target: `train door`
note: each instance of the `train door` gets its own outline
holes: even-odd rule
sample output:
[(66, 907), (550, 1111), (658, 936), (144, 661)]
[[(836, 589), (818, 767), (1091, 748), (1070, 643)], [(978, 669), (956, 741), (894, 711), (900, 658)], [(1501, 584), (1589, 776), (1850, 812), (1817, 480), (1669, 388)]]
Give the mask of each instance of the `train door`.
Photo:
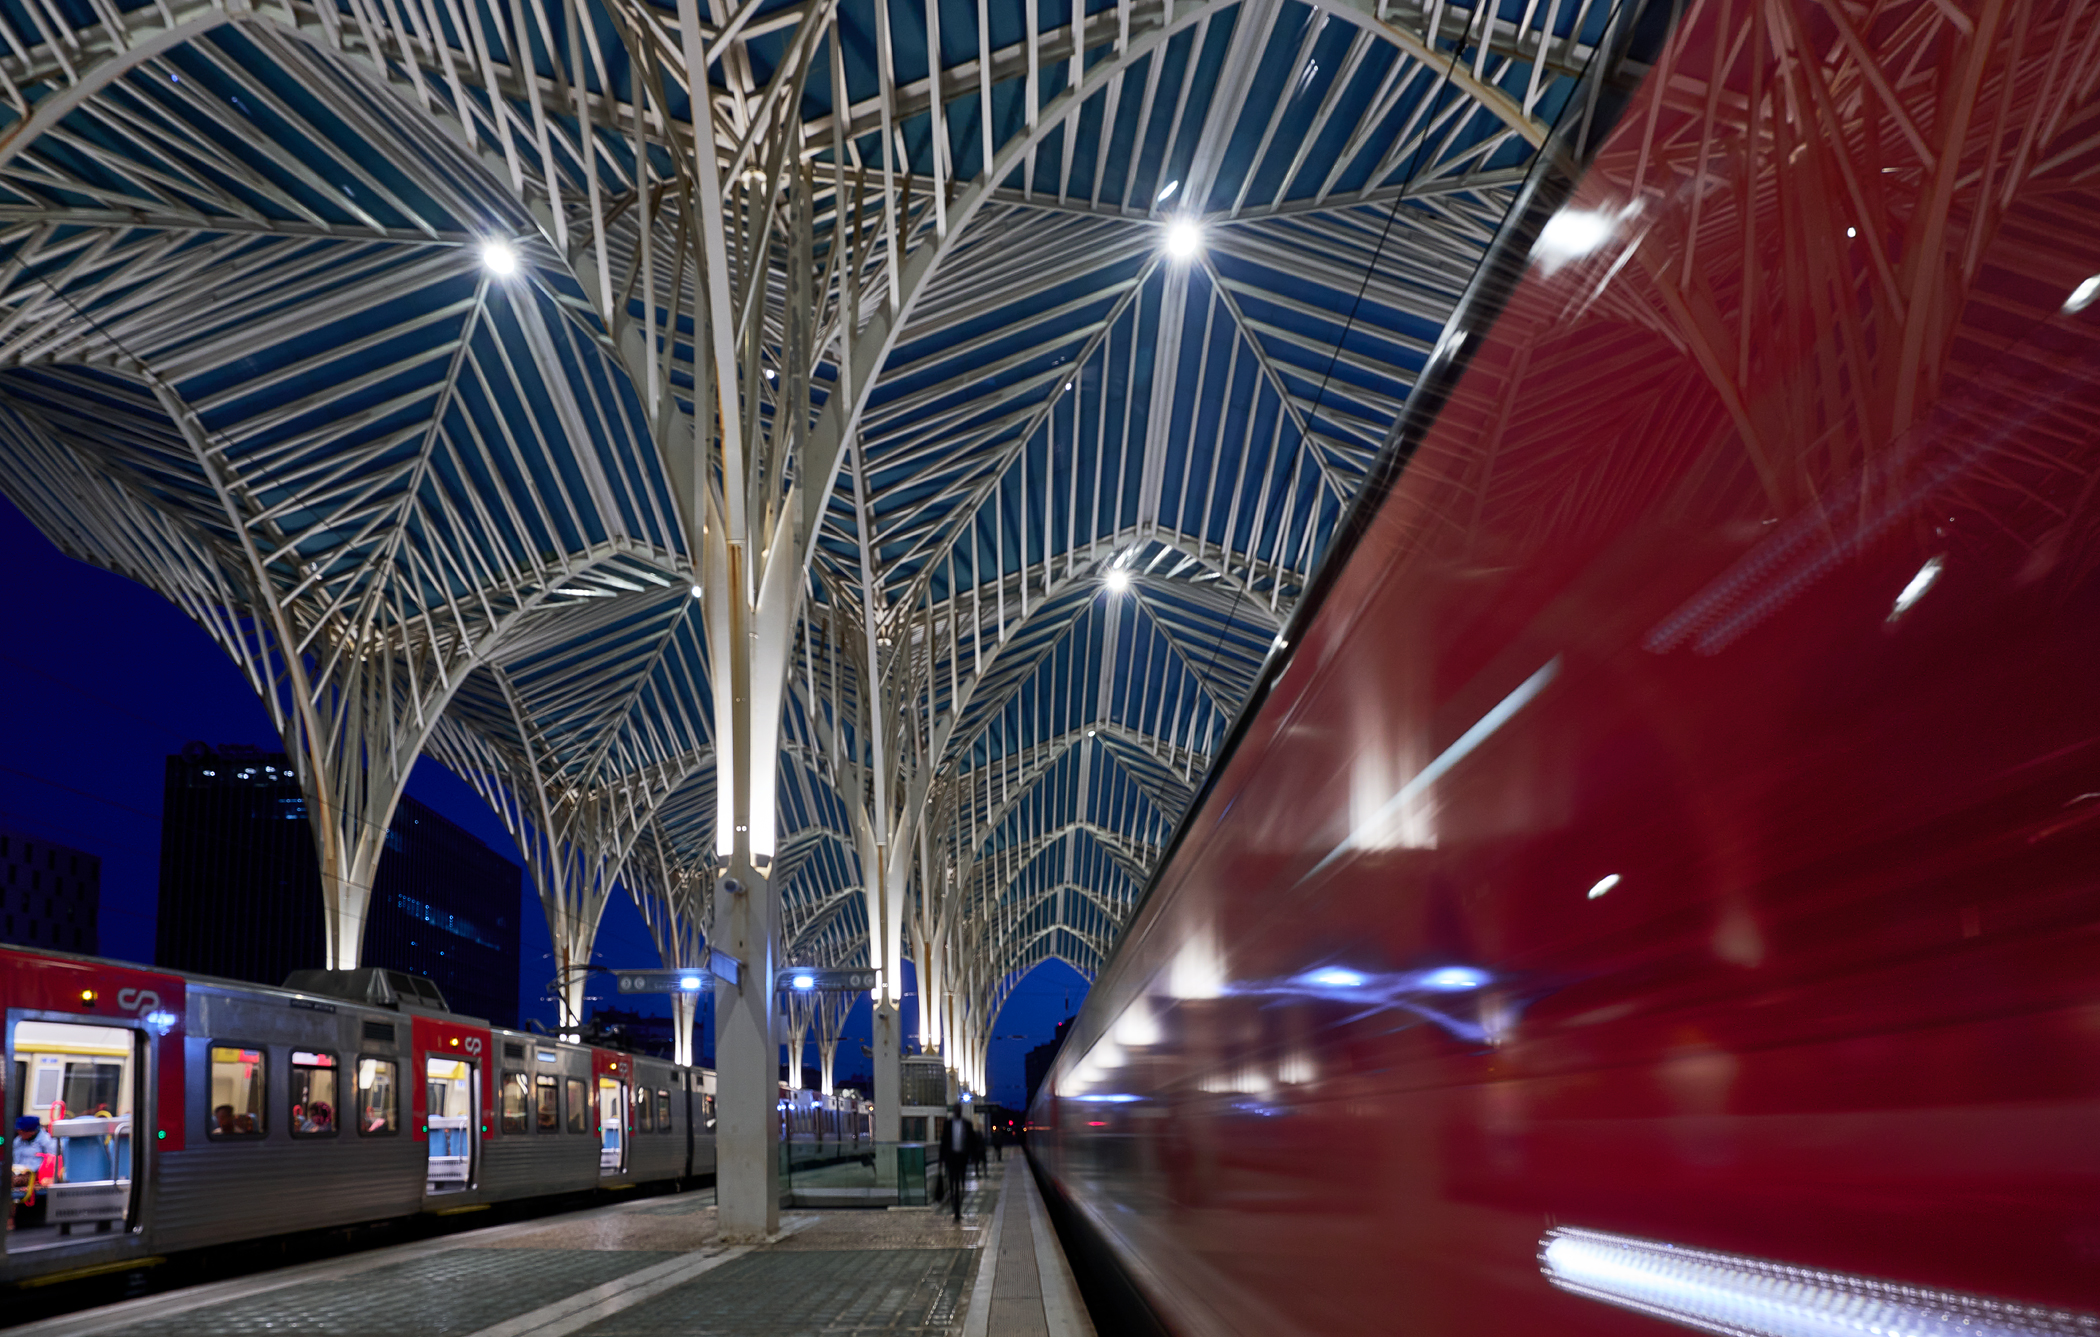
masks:
[(600, 1140), (600, 1175), (619, 1175), (627, 1170), (632, 1117), (634, 1074), (632, 1056), (614, 1051), (593, 1048), (591, 1057), (592, 1079)]
[(466, 1190), (475, 1183), (475, 1159), (480, 1118), (476, 1064), (463, 1058), (434, 1054), (425, 1057), (426, 1126), (428, 1151), (426, 1193), (433, 1195)]
[(127, 1027), (33, 1017), (10, 1013), (7, 1041), (10, 1060), (6, 1103), (14, 1136), (10, 1144), (12, 1225), (5, 1245), (10, 1253), (30, 1252), (128, 1231), (138, 1220), (133, 1131), (146, 1069), (146, 1033)]
[(601, 1174), (617, 1174), (625, 1169), (627, 1145), (626, 1129), (629, 1094), (627, 1086), (614, 1075), (601, 1073), (598, 1079), (599, 1123), (601, 1138)]

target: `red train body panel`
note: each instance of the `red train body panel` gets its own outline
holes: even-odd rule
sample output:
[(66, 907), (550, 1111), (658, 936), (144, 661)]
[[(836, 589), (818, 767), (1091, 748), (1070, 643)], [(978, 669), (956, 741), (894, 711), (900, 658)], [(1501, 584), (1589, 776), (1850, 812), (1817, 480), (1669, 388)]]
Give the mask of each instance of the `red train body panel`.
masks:
[(1171, 1327), (1195, 1333), (1659, 1334), (1657, 1318), (1549, 1279), (1541, 1252), (1561, 1227), (2074, 1311), (2100, 1311), (2100, 330), (2100, 134), (2094, 17), (2076, 5), (1731, 3), (1691, 3), (1490, 328), (1474, 331), (1470, 364), (1324, 593), (1295, 623), (1287, 661), (1194, 812), (1032, 1112), (1039, 1163)]

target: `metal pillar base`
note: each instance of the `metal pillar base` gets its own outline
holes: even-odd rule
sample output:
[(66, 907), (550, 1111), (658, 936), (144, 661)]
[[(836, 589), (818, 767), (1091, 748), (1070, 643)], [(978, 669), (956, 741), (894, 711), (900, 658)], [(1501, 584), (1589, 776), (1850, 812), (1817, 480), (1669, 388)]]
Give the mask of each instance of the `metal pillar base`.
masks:
[[(725, 1243), (761, 1243), (777, 1233), (779, 1225), (778, 1039), (774, 1033), (773, 984), (777, 913), (770, 884), (748, 865), (738, 864), (717, 891), (714, 946), (742, 962), (737, 984), (718, 977), (715, 988), (717, 1095), (717, 1197), (720, 1238)], [(742, 890), (731, 892), (732, 881)]]

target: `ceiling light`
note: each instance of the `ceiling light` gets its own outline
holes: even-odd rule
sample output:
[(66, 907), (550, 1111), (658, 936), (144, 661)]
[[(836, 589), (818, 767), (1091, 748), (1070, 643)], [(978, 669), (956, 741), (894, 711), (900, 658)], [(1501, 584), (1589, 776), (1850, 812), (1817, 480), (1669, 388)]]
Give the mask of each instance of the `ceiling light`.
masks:
[(1132, 578), (1128, 570), (1120, 567), (1113, 567), (1106, 573), (1105, 580), (1106, 586), (1112, 593), (1119, 594), (1126, 592), (1131, 588)]
[(480, 253), (483, 264), (489, 272), (499, 278), (508, 277), (518, 272), (519, 262), (517, 252), (511, 244), (499, 239), (492, 239), (482, 245)]
[(772, 381), (777, 379), (777, 373), (774, 369), (768, 368), (764, 371), (765, 380)]
[(806, 991), (814, 988), (815, 980), (813, 975), (806, 973), (798, 973), (792, 977), (791, 984), (797, 990)]
[(690, 991), (699, 990), (701, 982), (696, 975), (686, 975), (679, 980), (680, 989)]
[(1605, 244), (1615, 232), (1612, 215), (1599, 211), (1563, 209), (1548, 220), (1541, 230), (1532, 253), (1550, 268), (1588, 254)]
[(1185, 217), (1176, 219), (1167, 225), (1165, 237), (1165, 248), (1170, 257), (1180, 260), (1192, 259), (1202, 248), (1202, 228), (1193, 220)]
[(2083, 310), (2100, 296), (2100, 275), (2094, 275), (2087, 278), (2077, 285), (2065, 303), (2063, 309), (2066, 313), (2075, 314)]
[(692, 598), (697, 600), (703, 598), (703, 590), (700, 585), (696, 584), (691, 586), (690, 594)]
[(1178, 188), (1179, 183), (1177, 179), (1167, 183), (1165, 187), (1161, 189), (1156, 197), (1156, 201), (1163, 202), (1170, 198)]

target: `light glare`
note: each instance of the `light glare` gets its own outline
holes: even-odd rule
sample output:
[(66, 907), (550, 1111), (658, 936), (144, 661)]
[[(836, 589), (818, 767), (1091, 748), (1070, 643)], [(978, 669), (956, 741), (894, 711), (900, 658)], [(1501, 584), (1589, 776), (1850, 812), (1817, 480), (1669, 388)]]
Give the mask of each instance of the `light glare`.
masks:
[(1911, 579), (1897, 597), (1886, 620), (1892, 623), (1899, 619), (1929, 591), (1939, 578), (1944, 565), (1944, 556), (1936, 555), (1927, 561)]
[(2100, 275), (2094, 275), (2085, 279), (2074, 289), (2065, 303), (2063, 309), (2066, 313), (2075, 314), (2082, 311), (2100, 295)]
[(682, 990), (696, 990), (700, 988), (700, 979), (694, 975), (687, 975), (680, 978), (679, 985)]
[(513, 276), (518, 271), (518, 257), (516, 251), (509, 243), (499, 240), (491, 240), (484, 243), (481, 249), (481, 258), (486, 269), (492, 274), (500, 278)]
[(1614, 233), (1614, 219), (1604, 212), (1566, 209), (1555, 214), (1542, 228), (1534, 247), (1534, 255), (1550, 265), (1582, 257), (1604, 245)]
[(1431, 971), (1423, 980), (1424, 987), (1441, 992), (1461, 992), (1481, 988), (1489, 982), (1489, 976), (1483, 971), (1471, 967), (1453, 966)]
[(792, 977), (792, 986), (798, 990), (811, 990), (814, 986), (814, 977), (806, 973), (800, 973)]
[(1132, 587), (1132, 577), (1126, 569), (1119, 567), (1113, 567), (1106, 574), (1105, 583), (1110, 592), (1120, 594), (1127, 592)]
[(1600, 898), (1616, 887), (1622, 880), (1619, 874), (1614, 873), (1605, 876), (1592, 885), (1587, 894), (1587, 898), (1592, 900)]
[(1160, 191), (1156, 197), (1156, 201), (1163, 202), (1170, 198), (1178, 188), (1180, 182), (1176, 179), (1169, 182)]
[(1171, 257), (1182, 260), (1193, 258), (1201, 248), (1203, 239), (1201, 227), (1193, 219), (1179, 218), (1170, 223), (1166, 229), (1165, 248)]
[(1335, 988), (1358, 988), (1365, 983), (1366, 977), (1359, 972), (1339, 967), (1329, 967), (1309, 972), (1303, 979), (1305, 983), (1320, 987)]

